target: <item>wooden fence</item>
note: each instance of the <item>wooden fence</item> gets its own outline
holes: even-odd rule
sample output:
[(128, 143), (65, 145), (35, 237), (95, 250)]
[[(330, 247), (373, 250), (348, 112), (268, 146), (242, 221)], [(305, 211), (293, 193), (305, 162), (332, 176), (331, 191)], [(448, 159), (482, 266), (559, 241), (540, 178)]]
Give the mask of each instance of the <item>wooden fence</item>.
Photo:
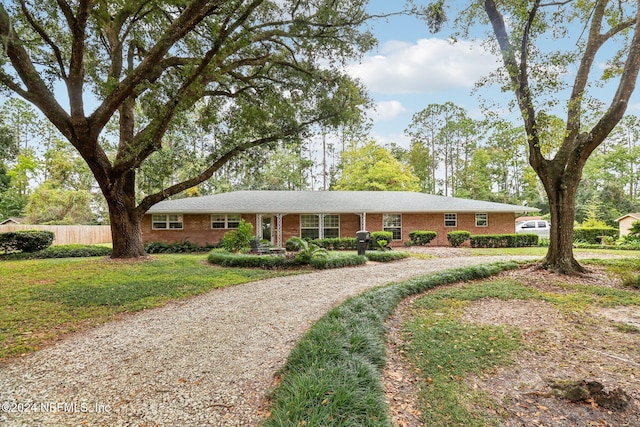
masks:
[(8, 224), (4, 225), (0, 225), (0, 233), (5, 232), (32, 230), (42, 230), (51, 231), (55, 234), (53, 245), (80, 244), (93, 244), (112, 243), (111, 232), (110, 226), (72, 225), (27, 225)]

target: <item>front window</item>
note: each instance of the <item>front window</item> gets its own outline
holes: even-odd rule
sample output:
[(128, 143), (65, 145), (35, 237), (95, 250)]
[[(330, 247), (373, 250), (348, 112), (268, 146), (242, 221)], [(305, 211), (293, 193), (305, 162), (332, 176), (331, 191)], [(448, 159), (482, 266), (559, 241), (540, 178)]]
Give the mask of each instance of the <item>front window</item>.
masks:
[(241, 219), (241, 214), (212, 214), (211, 217), (211, 229), (238, 229)]
[(319, 239), (319, 228), (320, 224), (318, 215), (300, 215), (301, 238), (308, 239)]
[(445, 213), (444, 216), (444, 226), (447, 227), (457, 227), (457, 214), (455, 213)]
[(182, 215), (176, 214), (153, 214), (152, 217), (152, 229), (156, 230), (177, 229), (183, 229), (183, 219)]
[(324, 238), (339, 238), (340, 234), (340, 222), (339, 215), (333, 214), (328, 215), (324, 215), (324, 225), (323, 234)]
[[(307, 239), (316, 239), (320, 238), (321, 234), (320, 232), (322, 227), (322, 236), (325, 238), (336, 238), (340, 236), (340, 217), (336, 214), (326, 214), (324, 215), (301, 215), (300, 218), (301, 230), (300, 237)], [(321, 227), (321, 224), (320, 218), (323, 218), (323, 223)]]
[(399, 214), (385, 214), (383, 217), (383, 230), (388, 232), (392, 232), (393, 236), (393, 240), (402, 240), (402, 216)]
[(486, 213), (476, 213), (475, 216), (476, 227), (487, 227), (488, 225), (488, 214)]

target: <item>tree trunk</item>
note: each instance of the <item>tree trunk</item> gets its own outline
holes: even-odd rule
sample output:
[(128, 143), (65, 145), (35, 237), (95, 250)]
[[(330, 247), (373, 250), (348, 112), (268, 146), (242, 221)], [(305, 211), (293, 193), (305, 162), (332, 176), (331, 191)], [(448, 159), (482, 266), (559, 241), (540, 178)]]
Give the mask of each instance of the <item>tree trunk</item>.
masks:
[(579, 174), (575, 176), (551, 172), (547, 179), (543, 180), (549, 200), (551, 219), (551, 232), (549, 248), (541, 268), (543, 268), (564, 274), (577, 274), (587, 272), (575, 259), (573, 253), (573, 231), (575, 215), (575, 198), (580, 179)]
[(111, 191), (103, 193), (108, 204), (113, 245), (112, 258), (138, 258), (146, 255), (142, 239), (141, 226), (142, 216), (136, 206), (134, 180), (135, 182), (135, 173), (132, 171), (126, 173), (111, 187)]
[(112, 258), (138, 258), (146, 255), (143, 244), (140, 223), (141, 219), (132, 217), (128, 214), (127, 209), (114, 209), (110, 203), (109, 207), (111, 231), (113, 242), (113, 247)]

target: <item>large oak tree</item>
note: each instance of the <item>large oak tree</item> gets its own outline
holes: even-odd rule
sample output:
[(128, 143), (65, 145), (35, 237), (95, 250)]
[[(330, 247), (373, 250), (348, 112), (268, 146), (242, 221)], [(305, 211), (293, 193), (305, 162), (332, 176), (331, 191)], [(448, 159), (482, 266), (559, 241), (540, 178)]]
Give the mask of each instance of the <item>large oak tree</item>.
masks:
[[(636, 84), (640, 62), (640, 6), (638, 1), (607, 0), (519, 1), (505, 1), (483, 0), (468, 3), (457, 20), (459, 28), (469, 29), (478, 24), (489, 25), (489, 46), (496, 48), (503, 64), (493, 80), (503, 84), (503, 89), (515, 95), (515, 104), (524, 122), (529, 152), (529, 162), (541, 180), (549, 200), (552, 226), (550, 244), (543, 266), (559, 272), (572, 273), (585, 271), (573, 256), (573, 230), (576, 194), (584, 166), (592, 152), (600, 145), (623, 117)], [(433, 30), (445, 20), (445, 0), (439, 0), (423, 9)], [(552, 127), (552, 116), (559, 110), (566, 112), (563, 133), (549, 132)], [(598, 91), (603, 83), (609, 91)]]
[[(108, 205), (113, 239), (113, 258), (132, 258), (144, 255), (140, 227), (143, 215), (152, 205), (201, 183), (235, 155), (256, 146), (300, 138), (315, 124), (333, 126), (357, 113), (357, 105), (364, 101), (360, 88), (338, 70), (342, 62), (370, 48), (374, 40), (361, 26), (367, 18), (364, 8), (366, 0), (120, 0), (14, 0), (0, 4), (0, 86), (36, 106), (80, 154), (92, 172)], [(135, 193), (137, 172), (152, 154), (161, 152), (179, 118), (198, 113), (198, 122), (211, 136), (196, 165), (204, 165), (190, 176), (138, 200)], [(117, 127), (116, 138), (108, 138), (108, 125)]]

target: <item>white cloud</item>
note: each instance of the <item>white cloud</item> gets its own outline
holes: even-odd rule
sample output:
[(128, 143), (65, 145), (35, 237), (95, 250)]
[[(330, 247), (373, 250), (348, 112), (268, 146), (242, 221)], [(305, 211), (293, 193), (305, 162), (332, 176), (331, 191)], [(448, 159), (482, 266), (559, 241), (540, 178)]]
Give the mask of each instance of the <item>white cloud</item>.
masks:
[(372, 92), (383, 93), (430, 93), (453, 89), (470, 88), (482, 77), (487, 75), (497, 67), (496, 58), (484, 50), (479, 41), (460, 41), (454, 44), (442, 39), (433, 38), (419, 40), (414, 44), (396, 41), (385, 43), (380, 50), (380, 54), (368, 57), (361, 63), (350, 66), (348, 70), (351, 75), (360, 79)]
[(401, 102), (393, 100), (395, 101), (382, 101), (377, 103), (373, 109), (369, 111), (369, 116), (379, 120), (390, 120), (395, 118), (407, 110), (402, 104)]

